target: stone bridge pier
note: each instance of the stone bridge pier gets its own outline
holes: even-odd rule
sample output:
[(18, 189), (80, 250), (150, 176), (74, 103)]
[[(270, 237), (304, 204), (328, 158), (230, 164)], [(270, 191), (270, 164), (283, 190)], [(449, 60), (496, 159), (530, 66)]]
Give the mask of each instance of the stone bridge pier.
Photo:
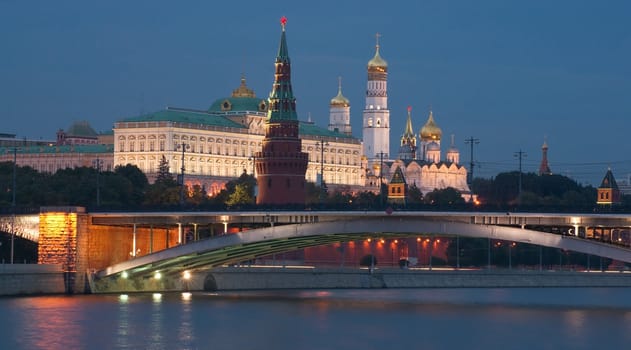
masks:
[(136, 227), (136, 225), (94, 225), (90, 214), (86, 213), (85, 207), (42, 207), (39, 216), (38, 264), (50, 264), (62, 266), (67, 293), (83, 293), (89, 291), (85, 274), (131, 259), (139, 255), (144, 255), (178, 245), (181, 238), (181, 234), (176, 227)]

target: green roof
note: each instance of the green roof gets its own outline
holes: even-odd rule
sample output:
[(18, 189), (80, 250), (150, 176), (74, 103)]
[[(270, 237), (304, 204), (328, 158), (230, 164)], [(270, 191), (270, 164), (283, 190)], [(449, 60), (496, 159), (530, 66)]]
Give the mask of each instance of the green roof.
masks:
[(88, 121), (76, 121), (65, 131), (67, 135), (71, 136), (90, 137), (94, 137), (98, 136), (97, 132), (91, 127)]
[(211, 106), (209, 107), (208, 112), (224, 112), (239, 111), (243, 112), (248, 111), (261, 112), (265, 112), (267, 109), (267, 104), (266, 100), (255, 97), (225, 97), (217, 100), (213, 102)]
[(244, 126), (229, 119), (223, 116), (208, 114), (204, 112), (189, 111), (181, 110), (168, 109), (140, 116), (123, 119), (121, 122), (146, 122), (165, 121), (196, 124), (236, 128), (245, 128)]
[(306, 135), (324, 137), (329, 137), (342, 138), (353, 139), (354, 137), (342, 133), (329, 130), (325, 128), (320, 127), (310, 122), (299, 121), (299, 133), (302, 137), (302, 135)]
[[(86, 145), (74, 145), (52, 146), (33, 146), (19, 147), (17, 153), (19, 158), (19, 154), (44, 154), (67, 153), (90, 153), (94, 154), (103, 153), (114, 153), (114, 145), (92, 144)], [(0, 147), (0, 154), (4, 154), (13, 153), (13, 147)]]

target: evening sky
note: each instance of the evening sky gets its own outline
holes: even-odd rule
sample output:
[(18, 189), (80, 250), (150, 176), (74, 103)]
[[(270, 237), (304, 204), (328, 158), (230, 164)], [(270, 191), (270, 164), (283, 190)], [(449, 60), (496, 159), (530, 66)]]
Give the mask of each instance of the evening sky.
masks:
[(631, 127), (631, 1), (445, 1), (245, 1), (34, 1), (0, 0), (0, 113), (2, 121), (1, 133), (12, 133), (21, 138), (54, 139), (56, 131), (78, 120), (87, 120), (98, 131), (110, 130), (117, 120), (163, 109), (167, 106), (207, 109), (215, 99), (226, 97), (238, 86), (242, 72), (259, 97), (267, 98), (273, 79), (273, 63), (278, 47), (281, 15), (288, 17), (287, 37), (292, 66), (292, 80), (299, 118), (327, 127), (329, 100), (337, 94), (338, 75), (343, 79), (343, 94), (350, 99), (353, 134), (361, 138), (361, 121), (366, 85), (366, 63), (374, 55), (375, 33), (380, 33), (381, 55), (389, 64), (388, 90), (391, 115), (391, 154), (396, 154), (405, 123), (407, 105), (412, 106), (413, 127), (417, 133), (425, 122), (430, 106), (443, 133), (443, 151), (449, 147), (452, 133), (461, 152), (461, 162), (469, 164), (470, 148), (463, 140), (472, 137), (480, 140), (474, 150), (476, 176), (488, 177), (518, 168), (517, 151), (524, 150), (523, 170), (536, 172), (541, 158), (541, 146), (545, 138), (549, 146), (549, 161), (552, 172), (570, 176), (585, 184), (598, 185), (609, 166), (619, 181), (631, 174), (631, 158), (626, 143)]

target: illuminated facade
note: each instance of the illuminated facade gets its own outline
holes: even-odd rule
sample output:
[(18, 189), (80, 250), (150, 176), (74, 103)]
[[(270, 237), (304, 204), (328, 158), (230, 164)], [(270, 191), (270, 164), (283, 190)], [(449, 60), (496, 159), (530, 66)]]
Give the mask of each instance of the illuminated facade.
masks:
[(83, 167), (95, 167), (99, 165), (101, 170), (108, 171), (113, 170), (114, 150), (111, 139), (111, 135), (96, 133), (86, 121), (73, 123), (66, 131), (61, 130), (57, 131), (57, 141), (46, 141), (20, 140), (4, 137), (0, 143), (0, 162), (13, 162), (15, 153), (16, 164), (20, 166), (28, 166), (40, 172), (53, 173), (61, 169)]
[(367, 158), (369, 162), (382, 158), (389, 159), (390, 117), (390, 113), (388, 109), (387, 81), (388, 69), (388, 63), (381, 57), (379, 52), (380, 46), (377, 40), (375, 55), (367, 64), (367, 71), (368, 75), (367, 84), (365, 106), (363, 113), (363, 124), (362, 128), (363, 144), (363, 153)]
[(467, 183), (467, 171), (465, 167), (459, 164), (460, 154), (454, 143), (453, 135), (450, 148), (446, 151), (446, 161), (441, 160), (441, 145), (442, 131), (435, 122), (433, 112), (430, 111), (427, 121), (419, 131), (420, 147), (416, 148), (417, 140), (412, 127), (411, 109), (409, 106), (406, 127), (401, 139), (401, 143), (397, 160), (374, 161), (367, 178), (370, 186), (378, 190), (380, 181), (387, 185), (393, 178), (401, 178), (395, 173), (400, 169), (407, 186), (416, 186), (424, 195), (437, 189), (443, 189), (449, 187), (456, 189), (466, 199), (471, 198), (471, 192)]
[(611, 170), (609, 168), (597, 190), (597, 204), (609, 206), (621, 203), (621, 193)]

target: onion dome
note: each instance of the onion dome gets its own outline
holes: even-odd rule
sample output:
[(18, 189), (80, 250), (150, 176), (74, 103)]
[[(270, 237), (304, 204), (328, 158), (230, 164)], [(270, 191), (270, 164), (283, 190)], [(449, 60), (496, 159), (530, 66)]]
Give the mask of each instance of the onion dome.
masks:
[(332, 107), (349, 107), (350, 103), (348, 99), (344, 96), (343, 96), (342, 92), (341, 77), (339, 79), (338, 89), (338, 93), (332, 100), (331, 98), (330, 105)]
[(386, 72), (387, 70), (388, 65), (386, 61), (380, 56), (379, 51), (379, 45), (377, 45), (376, 48), (376, 52), (374, 57), (369, 61), (367, 66), (369, 70), (374, 70), (382, 72)]
[(374, 57), (369, 61), (367, 65), (368, 71), (380, 72), (383, 73), (387, 72), (388, 63), (380, 56), (379, 50), (380, 46), (379, 43), (379, 39), (378, 41), (380, 35), (377, 32), (376, 37), (377, 41), (376, 46), (376, 51)]
[(442, 131), (436, 124), (433, 117), (433, 112), (430, 110), (429, 116), (427, 121), (423, 127), (421, 128), (420, 133), (421, 140), (440, 140), (442, 135)]

